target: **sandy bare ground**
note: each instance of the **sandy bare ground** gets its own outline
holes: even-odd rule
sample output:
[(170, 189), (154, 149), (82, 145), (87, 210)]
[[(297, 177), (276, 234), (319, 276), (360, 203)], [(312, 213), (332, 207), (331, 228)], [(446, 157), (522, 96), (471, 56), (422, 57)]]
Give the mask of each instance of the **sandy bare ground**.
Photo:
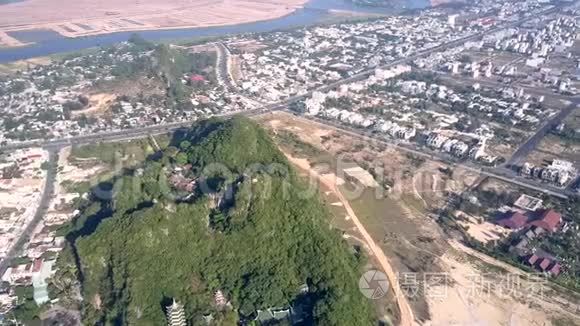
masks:
[(26, 43), (20, 41), (12, 37), (6, 33), (1, 31), (0, 32), (0, 48), (3, 47), (17, 47), (26, 45)]
[(446, 4), (453, 3), (459, 3), (464, 2), (461, 0), (430, 0), (430, 4), (433, 8), (434, 7)]
[(432, 287), (427, 290), (432, 318), (426, 325), (535, 325), (539, 326), (553, 325), (554, 320), (567, 321), (561, 325), (577, 325), (580, 320), (577, 315), (578, 303), (571, 302), (550, 290), (547, 284), (539, 283), (524, 272), (516, 268), (467, 247), (455, 241), (449, 241), (454, 249), (442, 256), (439, 262), (448, 275), (449, 279), (445, 286)]
[(467, 228), (467, 233), (474, 238), (484, 244), (486, 244), (491, 241), (500, 240), (509, 236), (512, 232), (512, 230), (507, 229), (496, 224), (486, 221), (482, 216), (474, 216), (458, 210), (454, 214), (459, 224), (465, 228)]
[(239, 55), (231, 55), (228, 59), (228, 66), (230, 69), (230, 74), (235, 85), (239, 85), (240, 81), (244, 79), (244, 74), (242, 68), (242, 60)]
[[(384, 173), (383, 179), (396, 181), (388, 196), (398, 200), (404, 197), (408, 198), (413, 197), (425, 208), (435, 207), (444, 203), (447, 198), (444, 194), (448, 191), (459, 191), (468, 187), (477, 176), (473, 176), (459, 168), (455, 169), (451, 177), (445, 176), (439, 169), (447, 166), (439, 162), (425, 161), (418, 166), (413, 164), (413, 159), (396, 148), (378, 145), (371, 141), (342, 132), (332, 127), (283, 112), (278, 112), (257, 117), (261, 121), (269, 128), (275, 131), (287, 131), (293, 133), (302, 141), (312, 145), (335, 156), (341, 156), (347, 161), (354, 162), (363, 167), (365, 163), (371, 166), (381, 166)], [(377, 177), (377, 182), (382, 182)]]
[(84, 114), (94, 116), (99, 116), (104, 114), (110, 109), (111, 105), (117, 96), (114, 94), (102, 93), (90, 95), (89, 100), (89, 105), (86, 109), (78, 111), (73, 111), (72, 115), (76, 117)]
[(24, 0), (26, 1), (0, 5), (0, 46), (17, 46), (20, 42), (2, 36), (4, 32), (27, 30), (51, 30), (67, 37), (76, 37), (126, 31), (205, 27), (212, 26), (231, 25), (278, 18), (290, 14), (295, 10), (302, 7), (306, 0), (179, 0), (172, 1), (156, 0), (103, 0), (99, 1), (83, 0), (62, 0), (57, 3), (51, 0)]
[(483, 274), (466, 262), (459, 260), (451, 255), (446, 254), (442, 258), (443, 263), (452, 271), (449, 275), (451, 284), (437, 286), (429, 289), (432, 295), (427, 295), (433, 318), (427, 324), (432, 326), (455, 325), (549, 325), (550, 321), (545, 314), (524, 304), (508, 298), (503, 299), (495, 293), (489, 289)]
[(290, 162), (302, 169), (308, 171), (311, 175), (315, 177), (327, 188), (332, 190), (342, 204), (350, 219), (354, 224), (366, 243), (365, 247), (369, 249), (371, 254), (375, 257), (388, 278), (394, 293), (400, 313), (400, 325), (405, 326), (415, 325), (413, 312), (408, 302), (406, 297), (399, 286), (397, 274), (382, 250), (375, 242), (358, 218), (351, 206), (349, 202), (344, 196), (337, 186), (336, 178), (329, 174), (325, 175), (320, 175), (317, 171), (313, 170), (306, 159), (298, 159), (286, 154)]

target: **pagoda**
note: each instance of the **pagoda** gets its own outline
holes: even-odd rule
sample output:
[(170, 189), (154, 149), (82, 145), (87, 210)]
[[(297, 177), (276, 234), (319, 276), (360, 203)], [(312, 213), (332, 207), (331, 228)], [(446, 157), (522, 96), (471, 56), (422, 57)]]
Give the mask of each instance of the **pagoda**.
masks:
[(172, 305), (167, 307), (167, 316), (168, 326), (186, 326), (187, 324), (186, 322), (184, 309), (183, 305), (179, 304), (174, 298), (173, 300), (173, 304)]

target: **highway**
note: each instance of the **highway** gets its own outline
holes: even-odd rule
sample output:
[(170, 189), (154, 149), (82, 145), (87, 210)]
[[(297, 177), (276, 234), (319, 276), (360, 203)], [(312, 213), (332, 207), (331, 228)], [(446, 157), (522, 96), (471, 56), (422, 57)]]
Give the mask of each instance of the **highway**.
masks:
[[(0, 147), (0, 150), (11, 150), (20, 148), (43, 147), (50, 149), (55, 149), (71, 145), (129, 140), (159, 134), (168, 133), (191, 125), (195, 120), (141, 127), (137, 129), (114, 130), (98, 133), (83, 135), (62, 139), (30, 141), (10, 144)], [(409, 144), (398, 144), (371, 137), (372, 141), (379, 141), (385, 145), (394, 146), (400, 149), (422, 157), (444, 161), (483, 175), (493, 177), (519, 186), (546, 193), (561, 198), (567, 198), (572, 192), (520, 177), (512, 171), (501, 167), (493, 168), (482, 167), (469, 163), (456, 163), (443, 155), (433, 152), (429, 154), (422, 149), (418, 150)], [(292, 96), (281, 102), (267, 105), (257, 109), (235, 112), (228, 112), (217, 116), (226, 118), (236, 114), (241, 114), (251, 116), (278, 110), (285, 110), (292, 104), (310, 97), (314, 92), (319, 91), (323, 92), (331, 90), (342, 85), (365, 79), (374, 73), (374, 67), (338, 81), (315, 89), (300, 95)], [(537, 16), (533, 15), (510, 23), (499, 26), (427, 49), (418, 52), (404, 58), (398, 59), (379, 67), (385, 69), (415, 60), (435, 52), (458, 46), (466, 42), (478, 39), (487, 34), (496, 32), (503, 29), (516, 26)], [(580, 102), (580, 98), (574, 98), (573, 103), (561, 111), (516, 150), (505, 166), (514, 165), (532, 151), (551, 129), (562, 121)], [(223, 44), (217, 43), (216, 47), (218, 51), (218, 70), (227, 77), (227, 49)], [(321, 122), (318, 118), (317, 122), (332, 126), (337, 129), (365, 137), (370, 137), (363, 132), (325, 120)], [(552, 13), (560, 9), (559, 6), (542, 11), (540, 14), (544, 15)], [(228, 90), (235, 90), (228, 77), (224, 79)]]
[(4, 275), (12, 260), (19, 255), (24, 246), (29, 240), (30, 235), (45, 215), (49, 207), (54, 191), (54, 184), (56, 180), (57, 167), (58, 163), (58, 152), (55, 150), (49, 150), (49, 158), (46, 179), (40, 201), (37, 209), (33, 218), (25, 228), (21, 235), (11, 248), (9, 250), (5, 258), (0, 263), (0, 275)]

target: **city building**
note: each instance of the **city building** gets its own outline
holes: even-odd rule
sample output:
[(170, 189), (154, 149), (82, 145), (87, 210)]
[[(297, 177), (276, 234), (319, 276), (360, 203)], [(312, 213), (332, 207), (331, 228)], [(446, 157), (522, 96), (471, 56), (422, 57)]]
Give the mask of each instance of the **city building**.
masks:
[(458, 16), (457, 14), (453, 14), (448, 16), (448, 23), (450, 27), (455, 28), (457, 23)]

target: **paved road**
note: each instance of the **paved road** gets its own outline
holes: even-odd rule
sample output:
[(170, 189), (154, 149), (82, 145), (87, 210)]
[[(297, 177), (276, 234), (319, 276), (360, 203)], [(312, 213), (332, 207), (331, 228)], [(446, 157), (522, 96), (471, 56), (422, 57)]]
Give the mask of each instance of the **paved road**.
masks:
[(52, 149), (49, 153), (49, 166), (47, 172), (44, 188), (38, 207), (33, 218), (25, 228), (22, 234), (8, 252), (6, 258), (0, 261), (0, 275), (4, 275), (5, 272), (10, 265), (12, 260), (20, 253), (24, 246), (29, 240), (29, 236), (43, 218), (48, 210), (51, 199), (54, 192), (54, 184), (56, 180), (57, 167), (58, 163), (58, 152)]
[[(137, 129), (117, 130), (94, 134), (82, 135), (70, 138), (45, 141), (33, 141), (7, 145), (0, 148), (0, 150), (8, 150), (20, 148), (37, 147), (58, 148), (74, 144), (84, 144), (88, 143), (126, 140), (144, 137), (150, 135), (172, 132), (178, 129), (189, 126), (194, 120), (145, 127)], [(290, 97), (281, 102), (267, 105), (258, 109), (236, 112), (225, 113), (217, 116), (227, 117), (237, 114), (243, 114), (251, 116), (272, 111), (287, 109), (289, 105), (310, 97), (314, 91), (329, 91), (341, 85), (364, 79), (374, 73), (375, 69), (373, 68), (303, 94)], [(543, 192), (565, 199), (569, 193), (561, 189), (518, 177), (513, 171), (485, 168), (462, 163), (461, 166), (469, 170), (493, 177), (524, 187)], [(537, 16), (532, 16), (449, 42), (418, 52), (410, 56), (393, 61), (379, 68), (390, 68), (397, 65), (406, 63), (435, 52), (458, 46), (466, 42), (478, 39), (487, 34), (518, 25)], [(522, 146), (518, 150), (510, 161), (511, 164), (531, 151), (557, 121), (562, 119), (574, 109), (569, 107), (563, 110), (540, 130)], [(408, 145), (388, 143), (382, 140), (380, 141), (391, 146), (396, 146), (404, 151), (411, 152), (416, 155), (449, 162), (449, 160), (436, 154), (427, 154), (423, 151), (412, 148)], [(544, 10), (541, 14), (545, 15), (557, 11), (560, 7)], [(333, 125), (344, 131), (349, 127)], [(224, 63), (222, 55), (219, 65), (223, 67)], [(325, 125), (331, 123), (324, 120)], [(360, 136), (360, 131), (354, 132)]]
[(467, 84), (472, 85), (477, 83), (483, 86), (488, 88), (499, 89), (510, 87), (516, 90), (520, 88), (524, 89), (525, 93), (537, 96), (542, 96), (554, 98), (564, 100), (571, 100), (573, 97), (557, 93), (549, 89), (543, 87), (526, 85), (516, 81), (512, 83), (507, 84), (496, 81), (481, 78), (479, 79), (475, 79), (468, 76), (451, 74), (444, 72), (434, 71), (439, 75), (445, 80), (453, 82), (463, 82)]
[(571, 98), (572, 103), (563, 109), (547, 122), (533, 135), (514, 152), (509, 160), (503, 165), (507, 167), (512, 167), (522, 163), (522, 159), (524, 158), (538, 146), (541, 141), (549, 132), (562, 123), (563, 120), (580, 105), (580, 97)]
[(522, 187), (564, 199), (573, 193), (569, 191), (518, 176), (514, 171), (499, 167), (483, 167), (474, 163), (468, 162), (457, 162), (444, 153), (429, 150), (425, 148), (421, 148), (409, 143), (387, 140), (366, 130), (350, 127), (334, 121), (330, 121), (314, 117), (303, 117), (318, 124), (335, 129), (335, 130), (364, 140), (391, 147), (395, 147), (399, 150), (410, 153), (416, 156), (432, 160), (440, 161), (450, 165), (460, 167), (475, 174), (491, 177)]
[[(189, 120), (187, 121), (175, 122), (164, 124), (148, 126), (139, 128), (118, 130), (112, 130), (104, 132), (50, 140), (38, 140), (14, 143), (5, 145), (0, 147), (0, 151), (7, 151), (11, 150), (35, 147), (54, 148), (59, 148), (72, 145), (87, 144), (101, 142), (110, 142), (127, 140), (145, 137), (149, 135), (153, 135), (162, 134), (175, 131), (179, 129), (191, 126), (197, 120)], [(272, 104), (262, 108), (242, 111), (234, 111), (216, 115), (218, 117), (226, 118), (240, 114), (248, 116), (253, 116), (264, 113), (283, 109), (288, 106), (285, 104), (276, 103), (278, 104)]]
[(228, 61), (231, 54), (229, 50), (222, 42), (219, 42), (214, 44), (216, 48), (216, 54), (217, 58), (216, 67), (216, 76), (220, 84), (222, 84), (229, 92), (233, 93), (237, 92), (237, 88), (233, 81), (231, 74), (228, 68)]
[[(33, 147), (44, 147), (50, 150), (50, 163), (56, 165), (57, 149), (64, 146), (108, 141), (118, 141), (144, 137), (144, 136), (171, 132), (189, 125), (195, 121), (184, 121), (160, 125), (149, 126), (137, 129), (121, 130), (114, 130), (101, 133), (82, 135), (65, 139), (59, 139), (45, 141), (41, 140), (17, 143), (0, 147), (0, 150), (8, 150)], [(375, 72), (374, 68), (356, 74), (352, 76), (297, 96), (293, 96), (279, 103), (270, 104), (258, 109), (240, 112), (232, 112), (219, 115), (225, 117), (237, 114), (255, 115), (277, 110), (285, 109), (291, 104), (309, 97), (316, 91), (329, 91), (341, 85), (365, 79)], [(49, 200), (54, 188), (55, 174), (54, 166), (47, 172), (47, 181), (39, 207), (32, 221), (26, 228), (22, 236), (9, 252), (6, 259), (0, 263), (0, 272), (5, 271), (14, 255), (21, 250), (23, 245), (27, 242), (29, 234), (43, 217), (48, 207)], [(518, 25), (534, 17), (528, 17), (523, 19), (488, 30), (439, 45), (393, 61), (380, 67), (384, 69), (409, 62), (435, 52), (458, 46), (466, 42), (478, 39), (487, 34)], [(562, 190), (549, 190), (545, 185), (535, 185), (525, 180), (521, 180), (505, 171), (500, 173), (486, 169), (463, 164), (457, 164), (466, 169), (525, 187), (560, 197), (567, 197)], [(509, 163), (513, 163), (531, 151), (554, 125), (572, 111), (575, 107), (569, 106), (531, 138), (515, 154)], [(401, 144), (396, 144), (368, 137), (364, 132), (351, 130), (347, 127), (334, 125), (337, 129), (389, 145), (422, 157), (426, 156), (432, 159), (446, 160), (435, 155), (426, 153)], [(559, 9), (558, 7), (546, 10), (541, 14), (549, 14)], [(220, 67), (224, 65), (225, 56), (221, 56)], [(325, 125), (330, 125), (329, 121), (324, 121)], [(574, 102), (575, 106), (579, 102)]]
[[(535, 149), (550, 131), (560, 124), (576, 109), (580, 106), (580, 96), (567, 96), (559, 94), (533, 87), (519, 85), (516, 87), (523, 87), (528, 93), (548, 96), (572, 102), (547, 121), (532, 135), (522, 144), (516, 150), (506, 162), (494, 170), (494, 175), (502, 175), (503, 180), (509, 179), (511, 183), (516, 183), (519, 185), (523, 183), (530, 185), (534, 184), (536, 188), (544, 189), (543, 192), (547, 191), (551, 194), (560, 194), (562, 198), (569, 195), (573, 195), (576, 193), (547, 184), (523, 178), (514, 172), (514, 168), (522, 164), (524, 159)], [(478, 82), (487, 87), (504, 87), (509, 86), (493, 81), (481, 81), (472, 79), (468, 77), (456, 76), (451, 76), (455, 80), (462, 80), (466, 82), (473, 83)], [(450, 75), (444, 74), (445, 75), (451, 77)]]

